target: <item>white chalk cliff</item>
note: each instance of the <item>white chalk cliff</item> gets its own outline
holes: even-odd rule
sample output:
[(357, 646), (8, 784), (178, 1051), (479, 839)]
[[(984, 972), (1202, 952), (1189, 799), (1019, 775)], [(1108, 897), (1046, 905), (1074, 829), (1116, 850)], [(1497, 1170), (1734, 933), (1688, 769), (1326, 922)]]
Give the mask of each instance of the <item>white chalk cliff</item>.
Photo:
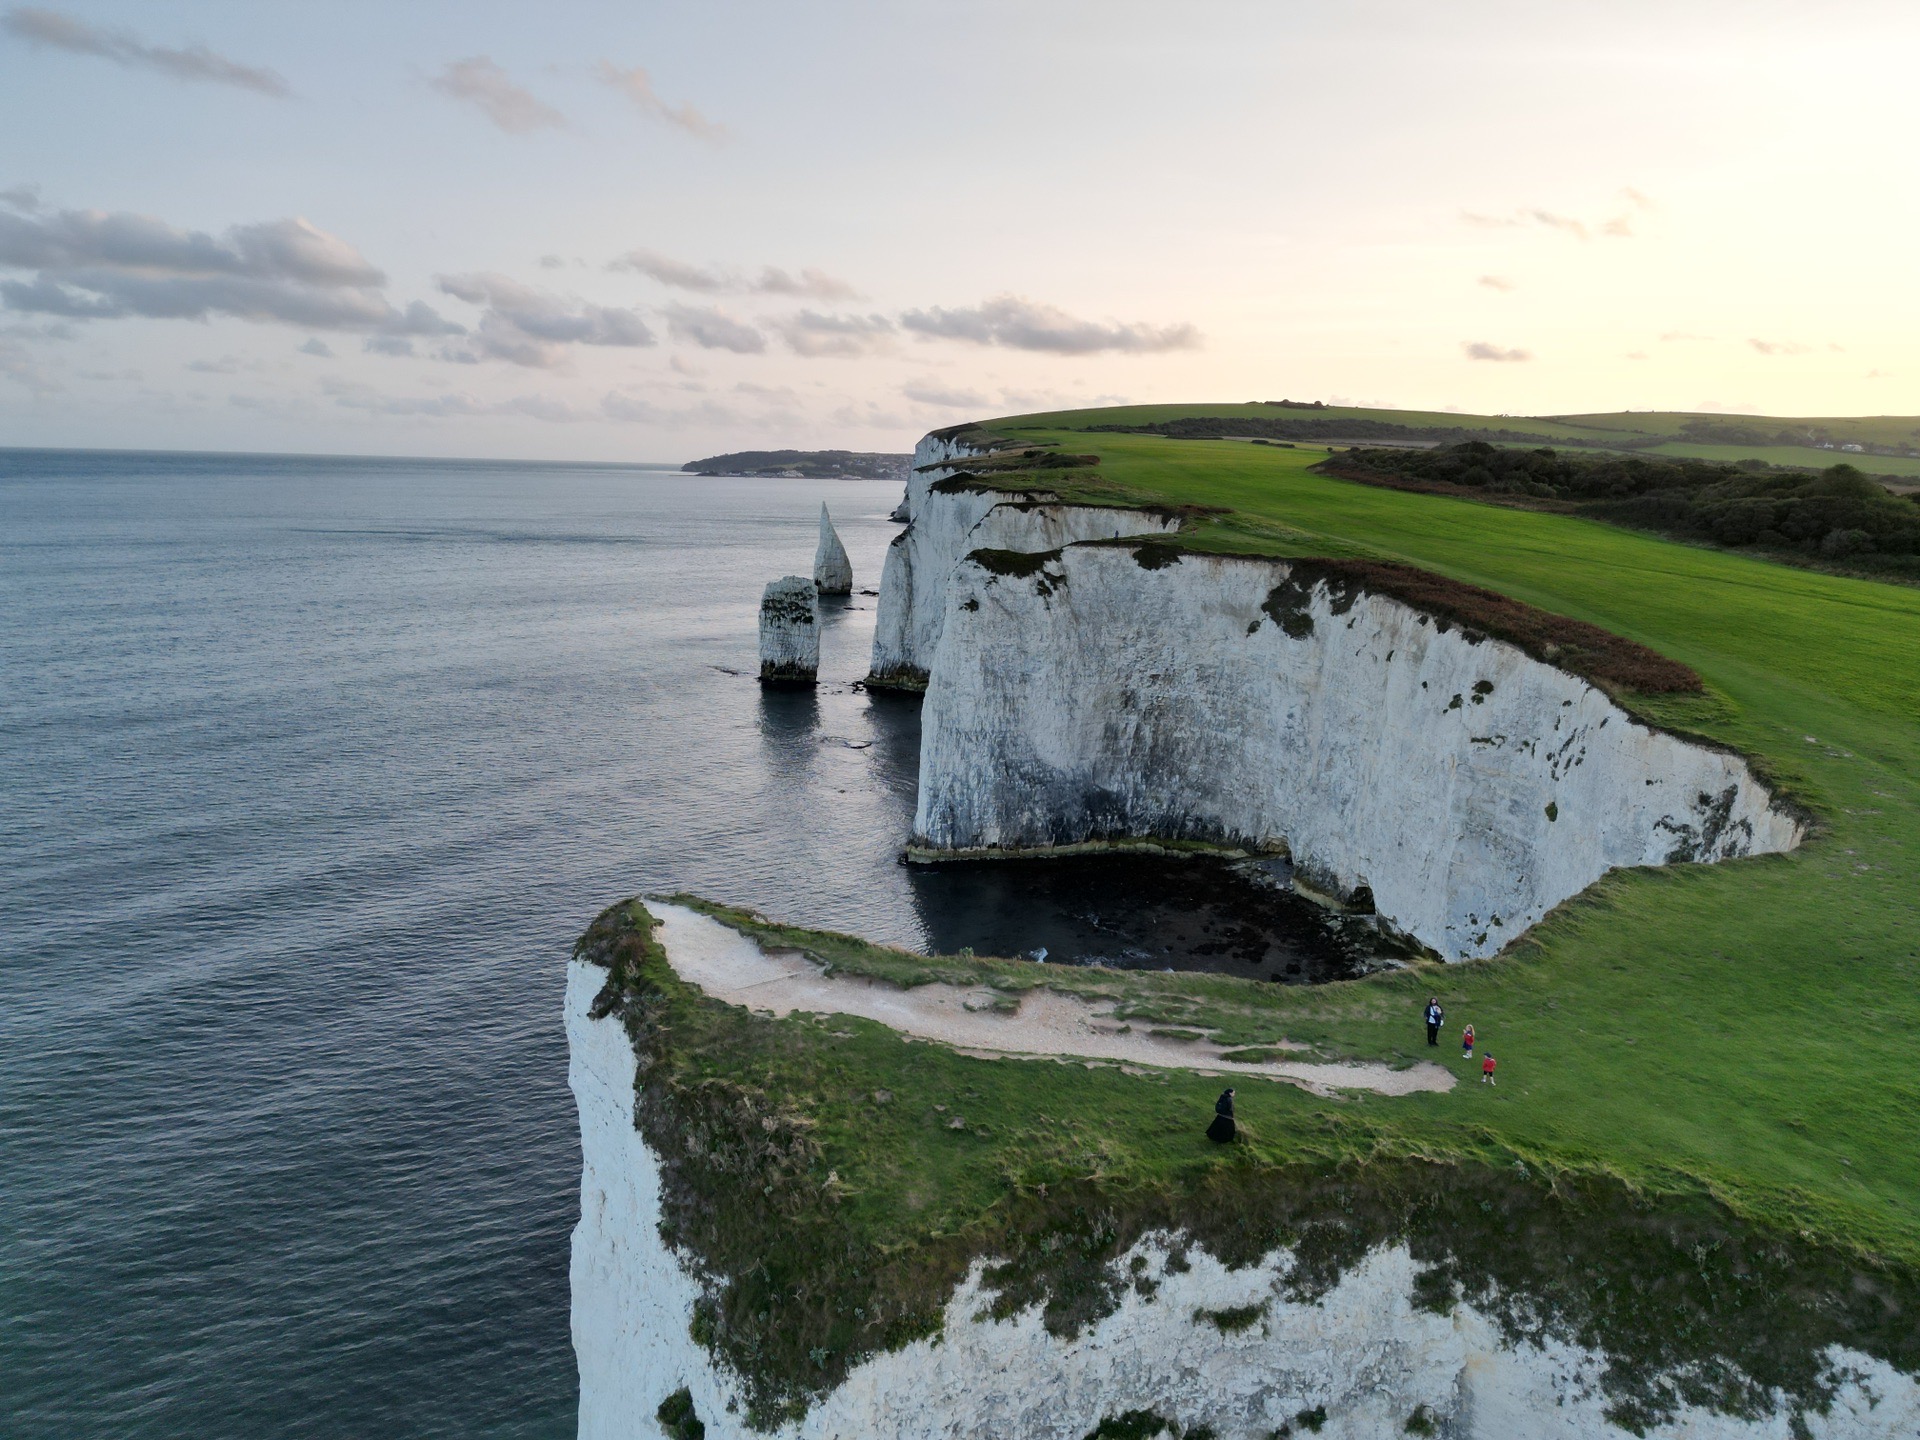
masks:
[[(1047, 1333), (1037, 1308), (1004, 1320), (988, 1319), (979, 1265), (948, 1302), (940, 1335), (864, 1361), (839, 1386), (773, 1433), (781, 1440), (1080, 1440), (1103, 1421), (1131, 1410), (1152, 1411), (1190, 1430), (1209, 1424), (1221, 1440), (1264, 1440), (1306, 1410), (1323, 1407), (1325, 1440), (1373, 1440), (1401, 1434), (1418, 1406), (1453, 1440), (1614, 1440), (1627, 1434), (1605, 1418), (1604, 1356), (1569, 1344), (1508, 1342), (1493, 1321), (1466, 1303), (1437, 1315), (1410, 1303), (1418, 1265), (1404, 1246), (1380, 1246), (1356, 1263), (1317, 1303), (1288, 1300), (1283, 1287), (1294, 1260), (1284, 1249), (1234, 1271), (1196, 1250), (1184, 1273), (1167, 1264), (1170, 1236), (1151, 1236), (1118, 1263), (1142, 1261), (1142, 1287), (1128, 1290), (1118, 1310), (1071, 1339)], [(572, 1329), (580, 1380), (579, 1434), (583, 1440), (641, 1440), (661, 1433), (654, 1413), (664, 1398), (685, 1386), (709, 1440), (748, 1440), (742, 1383), (690, 1337), (699, 1281), (659, 1236), (660, 1171), (634, 1124), (635, 1057), (621, 1021), (589, 1017), (606, 972), (578, 960), (569, 966), (566, 1017), (583, 1152), (580, 1219), (571, 1239)], [(1806, 1432), (1820, 1440), (1891, 1440), (1920, 1433), (1920, 1385), (1875, 1358), (1836, 1346), (1825, 1354), (1838, 1388), (1827, 1412), (1805, 1416)], [(1646, 1433), (1669, 1440), (1786, 1440), (1786, 1413), (1750, 1421), (1691, 1407)], [(1256, 1323), (1230, 1334), (1197, 1313), (1264, 1305)]]
[(1050, 492), (1011, 494), (949, 476), (928, 486), (917, 499), (908, 491), (912, 520), (888, 547), (877, 606), (870, 682), (917, 689), (925, 685), (944, 624), (954, 568), (966, 555), (979, 550), (1042, 551), (1075, 542), (1141, 534), (1168, 533), (1178, 528), (1178, 519), (1161, 512), (1060, 503)]
[(762, 681), (787, 684), (813, 684), (818, 677), (820, 624), (817, 595), (813, 582), (805, 577), (786, 576), (769, 583), (764, 591), (759, 614), (759, 641)]
[(1308, 887), (1351, 901), (1368, 891), (1380, 917), (1450, 960), (1490, 955), (1614, 867), (1723, 859), (1792, 848), (1802, 831), (1737, 755), (1648, 728), (1587, 682), (1504, 643), (1443, 626), (1396, 598), (1297, 579), (1286, 561), (1190, 554), (1071, 544), (1024, 575), (977, 555), (953, 567), (925, 704), (915, 846), (941, 852), (1043, 849), (1133, 836), (1199, 840), (1288, 853)]
[(827, 506), (823, 501), (820, 512), (819, 535), (813, 570), (814, 585), (820, 595), (847, 595), (852, 592), (853, 574), (849, 557), (833, 525)]

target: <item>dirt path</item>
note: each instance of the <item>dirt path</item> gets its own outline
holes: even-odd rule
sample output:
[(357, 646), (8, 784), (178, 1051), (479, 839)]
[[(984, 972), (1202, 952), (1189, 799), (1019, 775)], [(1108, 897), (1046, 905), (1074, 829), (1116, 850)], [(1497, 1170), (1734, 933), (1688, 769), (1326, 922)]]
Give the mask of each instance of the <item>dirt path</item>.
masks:
[(1451, 1089), (1455, 1081), (1452, 1073), (1430, 1062), (1399, 1071), (1380, 1063), (1238, 1062), (1221, 1059), (1221, 1047), (1205, 1041), (1182, 1041), (1129, 1030), (1111, 1017), (1109, 1003), (1088, 1001), (1042, 988), (1024, 992), (1014, 1013), (993, 1009), (1008, 997), (985, 987), (968, 988), (932, 983), (908, 989), (860, 977), (826, 975), (822, 968), (796, 952), (767, 952), (750, 938), (706, 916), (677, 905), (649, 901), (649, 908), (660, 921), (659, 937), (675, 973), (719, 999), (782, 1017), (793, 1012), (856, 1015), (901, 1032), (983, 1056), (1074, 1056), (1126, 1065), (1188, 1069), (1210, 1074), (1259, 1076), (1289, 1082), (1324, 1096), (1342, 1089), (1364, 1089), (1392, 1095)]

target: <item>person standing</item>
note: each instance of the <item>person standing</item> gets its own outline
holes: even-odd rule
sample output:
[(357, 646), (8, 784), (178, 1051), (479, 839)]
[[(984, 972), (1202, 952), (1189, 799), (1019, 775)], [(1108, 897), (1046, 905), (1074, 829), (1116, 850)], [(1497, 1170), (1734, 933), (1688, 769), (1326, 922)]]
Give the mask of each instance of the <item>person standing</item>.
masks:
[(1473, 1058), (1475, 1047), (1475, 1033), (1473, 1025), (1470, 1023), (1465, 1026), (1462, 1037), (1463, 1059), (1469, 1060)]
[(1427, 1042), (1430, 1047), (1437, 1047), (1439, 1034), (1444, 1018), (1444, 1009), (1435, 997), (1430, 997), (1425, 1012), (1425, 1020), (1427, 1031)]
[(1206, 1133), (1208, 1138), (1217, 1143), (1226, 1143), (1236, 1139), (1236, 1125), (1234, 1115), (1234, 1088), (1228, 1087), (1217, 1099), (1215, 1116)]
[(1494, 1057), (1489, 1052), (1484, 1058), (1482, 1064), (1482, 1082), (1490, 1086), (1495, 1084), (1494, 1073), (1497, 1063)]

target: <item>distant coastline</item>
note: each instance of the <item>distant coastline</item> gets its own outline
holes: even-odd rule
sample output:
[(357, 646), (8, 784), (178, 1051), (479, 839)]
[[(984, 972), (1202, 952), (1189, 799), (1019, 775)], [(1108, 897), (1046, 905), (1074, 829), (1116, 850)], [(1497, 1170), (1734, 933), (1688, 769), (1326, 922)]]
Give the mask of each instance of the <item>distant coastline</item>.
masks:
[(882, 480), (905, 484), (910, 471), (912, 455), (838, 450), (787, 450), (732, 452), (689, 462), (681, 467), (682, 471), (707, 476), (734, 476), (823, 479), (844, 478)]

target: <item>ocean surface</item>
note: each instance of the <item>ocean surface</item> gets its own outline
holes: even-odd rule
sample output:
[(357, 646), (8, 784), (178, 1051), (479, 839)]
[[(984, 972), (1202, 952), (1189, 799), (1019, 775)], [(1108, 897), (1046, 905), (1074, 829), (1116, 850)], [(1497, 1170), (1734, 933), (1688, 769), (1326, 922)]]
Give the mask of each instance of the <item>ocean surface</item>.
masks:
[(755, 678), (757, 597), (769, 578), (810, 571), (820, 502), (830, 504), (863, 588), (876, 588), (898, 486), (856, 482), (695, 479), (648, 468), (0, 450), (0, 1434), (10, 1437), (569, 1436), (576, 1415), (566, 1273), (580, 1162), (560, 1011), (568, 946), (602, 906), (636, 892), (691, 889), (798, 921), (922, 947), (1209, 968), (1291, 981), (1339, 971), (1346, 958), (1270, 893), (1216, 867), (1143, 863), (904, 867), (920, 735), (917, 701), (863, 691), (874, 596), (828, 607), (818, 692), (762, 692)]

